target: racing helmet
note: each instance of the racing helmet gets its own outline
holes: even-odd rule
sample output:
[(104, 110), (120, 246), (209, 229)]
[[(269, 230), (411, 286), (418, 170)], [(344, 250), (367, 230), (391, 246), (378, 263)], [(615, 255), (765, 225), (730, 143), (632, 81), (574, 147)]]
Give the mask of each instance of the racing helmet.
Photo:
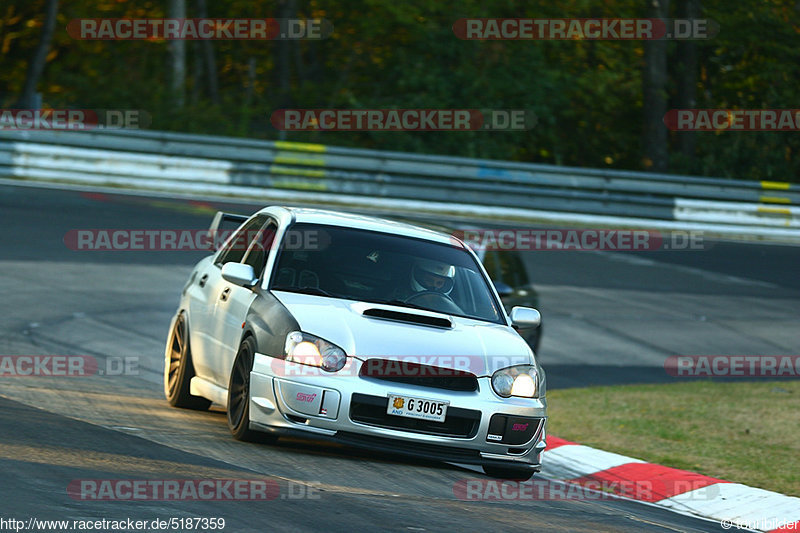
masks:
[(412, 277), (411, 281), (412, 287), (416, 292), (428, 291), (439, 292), (445, 294), (449, 294), (452, 290), (454, 285), (455, 267), (446, 263), (434, 260), (426, 259), (417, 259), (414, 264), (412, 271)]

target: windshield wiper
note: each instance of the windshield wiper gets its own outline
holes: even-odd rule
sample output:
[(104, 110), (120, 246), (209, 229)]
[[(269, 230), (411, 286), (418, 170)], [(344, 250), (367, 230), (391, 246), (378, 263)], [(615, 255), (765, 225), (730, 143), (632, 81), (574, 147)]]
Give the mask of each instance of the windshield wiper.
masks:
[(305, 287), (301, 288), (291, 287), (273, 287), (271, 290), (290, 292), (294, 293), (314, 295), (330, 297), (335, 297), (332, 294), (319, 288), (313, 287)]

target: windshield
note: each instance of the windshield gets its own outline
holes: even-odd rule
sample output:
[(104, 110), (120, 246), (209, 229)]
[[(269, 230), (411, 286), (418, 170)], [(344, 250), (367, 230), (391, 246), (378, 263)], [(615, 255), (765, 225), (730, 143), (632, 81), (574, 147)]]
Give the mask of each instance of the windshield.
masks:
[[(384, 233), (333, 226), (299, 223), (292, 226), (283, 240), (270, 285), (270, 289), (417, 308), (498, 323), (505, 323), (500, 309), (477, 263), (467, 251), (459, 247)], [(298, 234), (306, 237), (297, 240)]]

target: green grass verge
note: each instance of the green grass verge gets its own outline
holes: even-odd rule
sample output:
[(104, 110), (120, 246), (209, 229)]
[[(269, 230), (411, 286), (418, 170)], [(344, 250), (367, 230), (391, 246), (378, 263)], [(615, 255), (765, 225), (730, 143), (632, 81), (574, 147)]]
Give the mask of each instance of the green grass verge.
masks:
[(800, 380), (713, 383), (709, 381), (686, 382), (662, 385), (634, 385), (553, 390), (548, 393), (548, 433), (582, 444), (668, 466), (800, 497)]

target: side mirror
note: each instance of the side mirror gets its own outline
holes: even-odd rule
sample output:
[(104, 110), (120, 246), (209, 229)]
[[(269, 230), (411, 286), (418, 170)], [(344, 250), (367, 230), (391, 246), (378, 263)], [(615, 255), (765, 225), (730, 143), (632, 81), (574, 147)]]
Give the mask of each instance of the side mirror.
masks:
[(513, 288), (508, 285), (500, 281), (493, 281), (494, 286), (498, 294), (501, 298), (509, 296), (513, 293)]
[(541, 315), (538, 310), (531, 308), (518, 306), (511, 309), (510, 318), (514, 327), (523, 329), (530, 328), (534, 328), (540, 326), (541, 322)]
[(245, 287), (250, 287), (256, 284), (258, 280), (251, 265), (233, 262), (229, 262), (224, 264), (221, 271), (222, 278), (229, 282)]

